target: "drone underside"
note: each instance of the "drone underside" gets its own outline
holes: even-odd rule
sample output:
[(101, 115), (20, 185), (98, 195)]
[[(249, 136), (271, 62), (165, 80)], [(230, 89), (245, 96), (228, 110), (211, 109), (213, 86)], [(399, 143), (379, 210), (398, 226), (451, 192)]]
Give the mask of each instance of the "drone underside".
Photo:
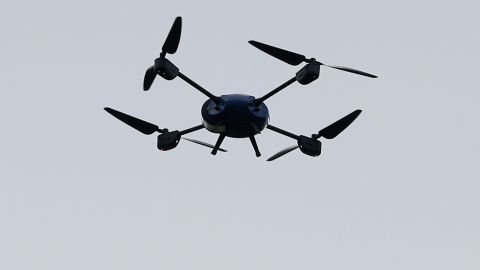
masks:
[[(194, 87), (209, 98), (203, 105), (201, 110), (202, 118), (202, 124), (180, 131), (170, 131), (166, 129), (161, 129), (156, 125), (115, 110), (110, 108), (104, 109), (118, 119), (141, 132), (148, 135), (157, 132), (161, 133), (157, 138), (157, 148), (164, 151), (176, 148), (181, 138), (213, 149), (211, 153), (215, 155), (219, 151), (227, 152), (220, 147), (225, 137), (242, 138), (249, 138), (255, 151), (257, 157), (261, 155), (254, 137), (266, 128), (296, 140), (297, 144), (279, 152), (268, 159), (270, 161), (298, 148), (304, 153), (311, 156), (318, 156), (321, 152), (321, 143), (318, 139), (322, 137), (329, 139), (336, 137), (356, 119), (362, 111), (356, 110), (318, 132), (310, 136), (297, 135), (269, 124), (269, 111), (264, 101), (293, 83), (298, 82), (304, 86), (318, 79), (321, 65), (373, 78), (377, 76), (368, 73), (347, 67), (326, 65), (317, 61), (313, 58), (308, 59), (302, 55), (255, 41), (249, 41), (250, 44), (266, 53), (292, 65), (298, 65), (306, 61), (307, 64), (295, 74), (295, 76), (262, 97), (258, 98), (248, 95), (234, 94), (215, 96), (182, 73), (175, 65), (166, 58), (166, 54), (172, 54), (176, 52), (180, 41), (182, 22), (181, 18), (177, 16), (164, 44), (159, 58), (155, 59), (154, 65), (147, 69), (144, 80), (144, 91), (149, 90), (157, 74), (167, 80), (172, 80), (178, 77)], [(201, 141), (183, 137), (184, 135), (204, 128), (213, 133), (219, 134), (216, 144), (212, 145)]]

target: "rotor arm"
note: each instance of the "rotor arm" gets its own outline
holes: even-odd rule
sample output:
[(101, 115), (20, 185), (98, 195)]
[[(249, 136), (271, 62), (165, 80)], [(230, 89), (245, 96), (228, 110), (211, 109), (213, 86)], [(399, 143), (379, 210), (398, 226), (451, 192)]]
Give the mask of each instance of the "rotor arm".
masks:
[(296, 76), (295, 76), (276, 88), (265, 95), (263, 97), (255, 99), (254, 103), (258, 106), (259, 105), (272, 96), (285, 88), (293, 83), (297, 80)]
[(195, 88), (208, 97), (212, 100), (217, 104), (218, 104), (220, 100), (219, 97), (216, 96), (211, 93), (195, 82), (182, 73), (180, 71), (177, 76)]
[(267, 125), (267, 129), (269, 129), (273, 131), (286, 136), (294, 139), (297, 140), (301, 137), (300, 136), (279, 128), (271, 125)]
[(199, 125), (180, 131), (180, 135), (184, 135), (190, 133), (204, 128), (204, 126), (202, 125)]

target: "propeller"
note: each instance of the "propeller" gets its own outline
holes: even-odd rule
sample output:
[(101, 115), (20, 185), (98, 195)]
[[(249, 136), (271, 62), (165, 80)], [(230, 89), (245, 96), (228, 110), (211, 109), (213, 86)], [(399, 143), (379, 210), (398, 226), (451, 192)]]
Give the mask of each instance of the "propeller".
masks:
[(294, 145), (289, 147), (288, 147), (280, 151), (269, 158), (268, 157), (267, 161), (272, 161), (292, 151), (300, 147), (298, 145)]
[(106, 111), (116, 118), (128, 125), (144, 134), (149, 135), (153, 134), (155, 132), (164, 133), (168, 131), (164, 129), (159, 129), (159, 127), (158, 126), (153, 124), (137, 118), (126, 114), (116, 110), (106, 107), (105, 110)]
[[(106, 106), (105, 111), (106, 111), (116, 118), (121, 121), (144, 134), (149, 135), (154, 134), (152, 133), (158, 132), (162, 134), (169, 133), (168, 129), (161, 129), (156, 125), (137, 118), (121, 112), (107, 107)], [(214, 149), (214, 146), (205, 142), (193, 139), (182, 137), (182, 139), (201, 145)], [(223, 149), (219, 149), (219, 151), (228, 152)]]
[(317, 138), (323, 137), (327, 139), (332, 139), (339, 135), (342, 131), (346, 129), (360, 114), (363, 111), (359, 110), (355, 110), (355, 111), (338, 120), (330, 125), (319, 131), (316, 135), (312, 136), (315, 139), (319, 139)]
[(180, 40), (181, 37), (182, 19), (179, 15), (174, 21), (174, 22), (172, 26), (162, 47), (162, 52), (161, 54), (169, 53), (170, 54), (174, 54), (176, 51), (178, 47)]
[[(212, 149), (216, 148), (215, 147), (214, 145), (201, 141), (198, 140), (185, 137), (183, 137), (181, 138), (191, 142), (208, 147)], [(228, 152), (225, 149), (219, 148), (218, 151), (224, 152)]]
[[(355, 110), (355, 111), (347, 115), (326, 127), (319, 131), (318, 133), (311, 136), (311, 139), (317, 140), (321, 137), (328, 139), (332, 139), (339, 135), (343, 131), (359, 116), (362, 111), (360, 110)], [(286, 148), (282, 150), (270, 157), (267, 161), (272, 161), (300, 147), (300, 142), (298, 142), (298, 145), (294, 145)]]
[(152, 66), (147, 69), (147, 70), (144, 77), (144, 83), (143, 87), (145, 91), (149, 90), (157, 74), (154, 66)]
[[(162, 47), (162, 51), (158, 59), (165, 59), (166, 54), (173, 54), (177, 51), (179, 44), (181, 36), (182, 23), (182, 19), (180, 16), (176, 18), (172, 26)], [(155, 61), (155, 64), (147, 69), (144, 79), (144, 84), (143, 86), (145, 91), (149, 90), (155, 78), (158, 73), (157, 61)]]
[(313, 58), (308, 59), (303, 55), (272, 46), (267, 44), (261, 43), (250, 39), (249, 43), (260, 50), (278, 59), (291, 65), (298, 65), (304, 62), (308, 63), (315, 62), (328, 67), (348, 72), (373, 78), (377, 78), (377, 76), (372, 74), (355, 69), (347, 67), (331, 65), (327, 65), (317, 61)]

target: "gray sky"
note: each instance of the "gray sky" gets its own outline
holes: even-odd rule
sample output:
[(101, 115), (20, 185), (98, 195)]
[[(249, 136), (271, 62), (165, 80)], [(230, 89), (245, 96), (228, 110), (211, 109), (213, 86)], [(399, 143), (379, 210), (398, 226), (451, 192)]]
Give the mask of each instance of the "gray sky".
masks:
[[(480, 237), (478, 156), (480, 152), (478, 116), (479, 6), (476, 1), (249, 1), (190, 1), (46, 1), (8, 1), (1, 4), (0, 118), (2, 126), (0, 145), (0, 269), (159, 269), (258, 270), (327, 269), (480, 269)], [(170, 58), (183, 72), (215, 94), (244, 93), (260, 96), (289, 79), (298, 70), (253, 48), (246, 41), (253, 39), (308, 55), (328, 64), (352, 66), (381, 76), (375, 80), (338, 71), (323, 69), (319, 80), (307, 86), (296, 84), (268, 100), (272, 124), (300, 134), (311, 134), (356, 109), (363, 109), (362, 115), (338, 138), (324, 142), (322, 157), (312, 158), (297, 151), (269, 164), (264, 159), (295, 141), (266, 130), (257, 139), (263, 156), (257, 160), (248, 140), (226, 139), (222, 146), (230, 151), (212, 156), (209, 149), (186, 142), (167, 153), (157, 151), (155, 136), (144, 136), (102, 111), (106, 105), (174, 130), (200, 124), (200, 107), (206, 98), (181, 80), (165, 81), (157, 78), (150, 92), (142, 92), (143, 73), (156, 57), (176, 15), (184, 18), (182, 38), (178, 52)], [(189, 136), (214, 143), (217, 137), (203, 130)]]

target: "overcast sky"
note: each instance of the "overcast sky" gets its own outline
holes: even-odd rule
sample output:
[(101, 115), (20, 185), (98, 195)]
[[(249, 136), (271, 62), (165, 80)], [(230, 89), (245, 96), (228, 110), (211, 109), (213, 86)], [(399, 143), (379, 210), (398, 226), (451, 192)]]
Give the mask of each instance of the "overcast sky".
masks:
[[(349, 270), (436, 269), (480, 269), (479, 160), (480, 148), (478, 67), (480, 42), (478, 1), (193, 1), (5, 1), (0, 6), (0, 94), (1, 139), (0, 144), (0, 269), (57, 269), (280, 270), (309, 269)], [(298, 52), (328, 64), (349, 66), (379, 75), (377, 80), (335, 70), (322, 69), (320, 79), (305, 87), (297, 83), (268, 100), (272, 124), (298, 134), (310, 135), (356, 109), (364, 110), (358, 119), (335, 140), (324, 140), (322, 156), (314, 158), (295, 151), (271, 163), (264, 159), (296, 141), (267, 130), (256, 138), (263, 156), (257, 159), (248, 140), (226, 138), (222, 146), (230, 151), (212, 156), (209, 149), (184, 141), (172, 152), (157, 151), (155, 135), (145, 136), (102, 111), (105, 105), (171, 129), (183, 129), (200, 124), (200, 107), (207, 98), (181, 80), (167, 81), (157, 78), (149, 92), (142, 91), (143, 73), (158, 55), (175, 16), (183, 16), (183, 34), (177, 54), (168, 57), (181, 71), (215, 94), (246, 93), (259, 97), (291, 78), (300, 67), (292, 67), (263, 53), (246, 43), (253, 39)], [(202, 130), (188, 136), (213, 143), (218, 136)]]

